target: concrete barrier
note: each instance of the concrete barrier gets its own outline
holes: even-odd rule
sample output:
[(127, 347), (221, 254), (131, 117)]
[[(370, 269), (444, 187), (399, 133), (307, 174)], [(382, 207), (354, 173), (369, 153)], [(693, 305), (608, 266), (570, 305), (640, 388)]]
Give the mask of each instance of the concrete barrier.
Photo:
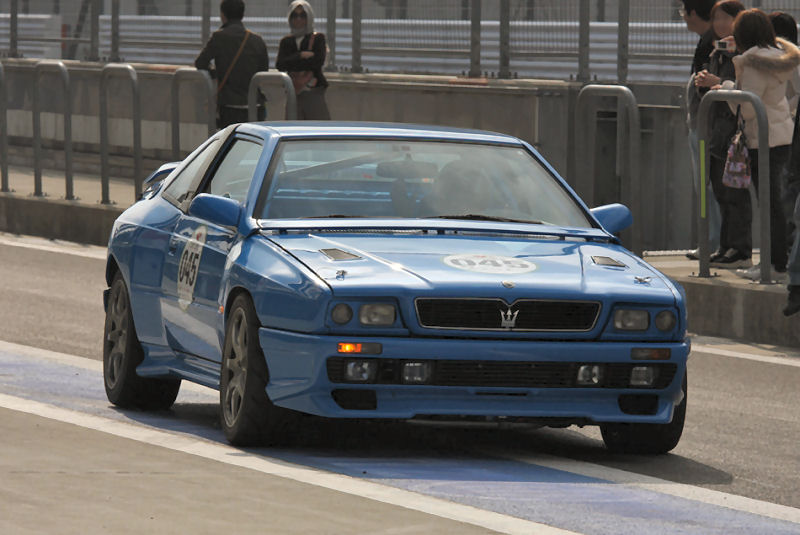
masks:
[(108, 205), (92, 204), (42, 197), (34, 197), (15, 195), (11, 193), (0, 193), (0, 230), (6, 232), (105, 246), (108, 241), (114, 221), (122, 213), (123, 208)]

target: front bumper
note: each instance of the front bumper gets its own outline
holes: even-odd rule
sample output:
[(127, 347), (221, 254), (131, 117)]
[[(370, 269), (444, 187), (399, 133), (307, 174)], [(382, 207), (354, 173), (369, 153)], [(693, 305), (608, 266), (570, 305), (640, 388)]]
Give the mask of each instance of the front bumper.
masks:
[[(417, 416), (539, 418), (594, 423), (611, 422), (670, 423), (674, 406), (684, 398), (681, 386), (690, 349), (689, 341), (674, 343), (527, 341), (323, 336), (300, 334), (261, 327), (259, 336), (271, 376), (267, 389), (270, 399), (277, 405), (298, 411), (328, 417), (409, 419)], [(336, 352), (339, 342), (382, 344), (382, 353), (369, 358), (401, 360), (468, 360), (545, 363), (621, 363), (645, 365), (649, 362), (630, 360), (631, 349), (646, 347), (671, 349), (671, 360), (658, 362), (676, 365), (675, 378), (663, 389), (573, 387), (569, 388), (540, 388), (333, 383), (329, 380), (326, 362), (330, 358), (343, 356)], [(368, 390), (375, 401), (374, 407), (360, 410), (344, 407), (333, 398), (343, 390), (350, 394)], [(646, 414), (631, 414), (620, 409), (620, 396), (628, 397), (646, 395), (654, 407)]]

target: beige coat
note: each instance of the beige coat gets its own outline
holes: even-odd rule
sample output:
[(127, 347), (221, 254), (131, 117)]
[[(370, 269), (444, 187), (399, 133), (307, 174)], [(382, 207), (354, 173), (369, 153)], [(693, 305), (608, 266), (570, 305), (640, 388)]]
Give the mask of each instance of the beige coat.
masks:
[[(791, 144), (794, 128), (794, 120), (787, 97), (787, 85), (795, 76), (800, 65), (800, 50), (792, 43), (778, 38), (779, 48), (765, 48), (753, 47), (742, 54), (733, 58), (734, 65), (736, 69), (736, 83), (728, 80), (722, 84), (723, 89), (739, 89), (752, 92), (761, 98), (766, 108), (769, 125), (769, 146), (774, 147)], [(745, 103), (740, 110), (745, 123), (745, 132), (748, 148), (758, 149), (758, 129), (755, 111), (751, 105)], [(731, 104), (732, 111), (736, 112), (737, 104)]]

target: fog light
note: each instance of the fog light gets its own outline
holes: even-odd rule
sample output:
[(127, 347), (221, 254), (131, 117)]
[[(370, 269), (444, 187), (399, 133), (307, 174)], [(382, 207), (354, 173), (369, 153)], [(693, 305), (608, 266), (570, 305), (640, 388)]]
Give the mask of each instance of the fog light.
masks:
[(403, 364), (402, 371), (402, 377), (403, 383), (410, 384), (425, 384), (430, 382), (432, 374), (432, 367), (431, 363), (423, 362), (407, 362)]
[(637, 366), (632, 368), (630, 382), (630, 386), (635, 387), (650, 387), (654, 385), (657, 374), (657, 369), (649, 366)]
[(649, 325), (649, 312), (645, 310), (630, 310), (620, 309), (615, 312), (614, 317), (614, 327), (619, 330), (636, 331), (644, 331), (648, 329)]
[(359, 320), (362, 325), (377, 326), (390, 326), (394, 324), (396, 315), (395, 307), (393, 304), (379, 303), (374, 304), (366, 304), (361, 306), (359, 310)]
[(598, 365), (583, 365), (579, 367), (577, 377), (577, 384), (581, 386), (595, 386), (600, 384), (602, 380), (602, 368)]
[(673, 330), (676, 325), (677, 321), (676, 315), (670, 310), (665, 310), (660, 312), (656, 315), (655, 322), (656, 327), (660, 330), (666, 332)]
[(348, 304), (340, 303), (335, 306), (332, 311), (331, 316), (333, 321), (338, 324), (342, 325), (348, 323), (353, 317), (353, 312), (352, 308)]
[(349, 382), (364, 383), (373, 382), (375, 378), (377, 370), (377, 361), (371, 360), (349, 360), (345, 362), (345, 372), (344, 379)]

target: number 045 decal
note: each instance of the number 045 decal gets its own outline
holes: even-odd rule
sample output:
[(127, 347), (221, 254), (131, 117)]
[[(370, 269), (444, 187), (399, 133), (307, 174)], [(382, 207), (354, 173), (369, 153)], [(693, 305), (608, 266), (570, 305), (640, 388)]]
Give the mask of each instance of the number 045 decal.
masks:
[(199, 273), (199, 267), (204, 245), (206, 241), (207, 233), (207, 228), (204, 226), (199, 226), (193, 233), (191, 237), (187, 242), (182, 253), (178, 266), (177, 288), (178, 300), (180, 307), (185, 310), (193, 300), (194, 292), (195, 287)]
[(536, 264), (518, 258), (490, 255), (467, 254), (446, 256), (443, 260), (445, 264), (451, 267), (463, 270), (482, 273), (493, 274), (518, 274), (531, 272), (536, 269)]

